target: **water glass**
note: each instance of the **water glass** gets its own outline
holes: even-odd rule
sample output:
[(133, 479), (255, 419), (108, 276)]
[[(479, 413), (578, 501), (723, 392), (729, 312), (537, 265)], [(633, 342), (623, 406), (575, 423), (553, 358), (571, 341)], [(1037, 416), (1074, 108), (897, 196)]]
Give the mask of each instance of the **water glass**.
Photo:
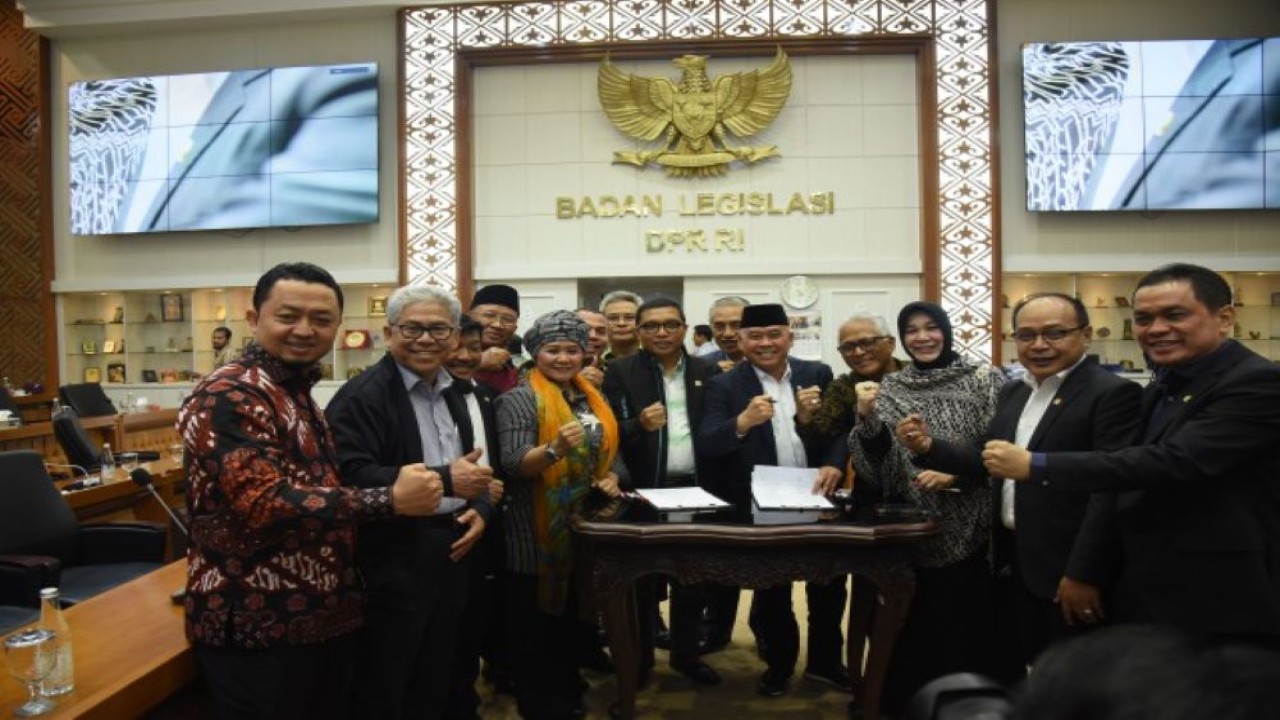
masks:
[(7, 666), (10, 674), (27, 687), (29, 697), (28, 702), (14, 710), (15, 717), (31, 717), (49, 712), (56, 705), (50, 700), (40, 696), (40, 684), (53, 670), (56, 661), (55, 632), (41, 628), (29, 628), (17, 632), (5, 639), (4, 646)]
[(182, 443), (173, 443), (168, 446), (168, 454), (170, 459), (175, 463), (180, 465), (183, 460), (184, 447)]

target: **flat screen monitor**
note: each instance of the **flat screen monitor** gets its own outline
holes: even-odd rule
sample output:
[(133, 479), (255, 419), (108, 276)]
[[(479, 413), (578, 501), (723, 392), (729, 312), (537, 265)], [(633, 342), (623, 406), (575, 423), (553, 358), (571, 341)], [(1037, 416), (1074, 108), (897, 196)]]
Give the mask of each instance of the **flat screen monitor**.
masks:
[(72, 234), (85, 235), (369, 223), (378, 221), (378, 68), (374, 62), (97, 80), (73, 83), (69, 89), (70, 212)]
[(1022, 49), (1028, 211), (1152, 211), (1186, 209), (1280, 209), (1280, 38), (1234, 39), (1131, 42), (1062, 42), (1025, 44)]

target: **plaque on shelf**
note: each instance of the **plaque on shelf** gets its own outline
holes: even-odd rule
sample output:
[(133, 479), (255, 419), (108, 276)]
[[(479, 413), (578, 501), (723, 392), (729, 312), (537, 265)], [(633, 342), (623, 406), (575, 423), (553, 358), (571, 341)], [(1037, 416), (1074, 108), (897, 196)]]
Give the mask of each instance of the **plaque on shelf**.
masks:
[(116, 342), (113, 340), (105, 340), (102, 346), (102, 352), (106, 354), (116, 353)]
[(126, 382), (126, 365), (123, 363), (112, 363), (107, 365), (107, 381), (111, 383), (122, 383)]
[(161, 297), (161, 302), (162, 320), (166, 322), (177, 322), (183, 320), (183, 311), (182, 296), (178, 294), (168, 294)]
[(101, 383), (101, 371), (99, 367), (93, 366), (84, 368), (83, 381), (87, 383)]
[(386, 317), (386, 306), (387, 296), (369, 296), (367, 306), (367, 313), (369, 317)]
[(91, 339), (82, 342), (82, 353), (86, 355), (93, 355), (97, 353), (97, 349), (96, 342)]
[(151, 383), (158, 382), (158, 378), (157, 374), (155, 370), (147, 369), (142, 370), (142, 381)]
[(354, 329), (346, 332), (343, 341), (343, 347), (347, 349), (367, 349), (371, 347), (372, 343), (370, 334), (367, 330), (359, 329)]

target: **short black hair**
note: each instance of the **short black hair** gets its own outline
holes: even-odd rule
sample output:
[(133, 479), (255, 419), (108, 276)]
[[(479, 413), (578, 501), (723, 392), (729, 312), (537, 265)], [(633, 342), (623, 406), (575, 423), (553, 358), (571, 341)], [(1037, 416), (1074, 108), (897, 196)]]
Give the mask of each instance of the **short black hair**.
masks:
[(460, 337), (466, 335), (473, 334), (480, 335), (483, 330), (483, 326), (463, 313), (460, 320), (458, 333)]
[(713, 338), (713, 331), (709, 324), (700, 324), (694, 326), (694, 332), (695, 336), (701, 336), (706, 338), (709, 340)]
[(664, 297), (659, 297), (646, 301), (637, 308), (636, 315), (636, 322), (639, 324), (645, 312), (666, 307), (674, 308), (678, 313), (682, 324), (686, 320), (683, 310), (680, 304), (672, 299)]
[(1159, 267), (1148, 273), (1139, 280), (1134, 293), (1141, 288), (1172, 282), (1186, 281), (1190, 286), (1196, 299), (1206, 306), (1210, 312), (1216, 312), (1232, 303), (1232, 290), (1225, 280), (1215, 271), (1201, 266), (1187, 263), (1171, 263)]
[(1065, 293), (1055, 292), (1043, 292), (1029, 295), (1020, 300), (1014, 307), (1012, 313), (1012, 327), (1016, 330), (1018, 314), (1030, 302), (1038, 299), (1051, 298), (1060, 299), (1070, 304), (1075, 311), (1078, 327), (1084, 327), (1090, 325), (1090, 320), (1087, 309), (1079, 298)]
[(232, 336), (232, 331), (228, 327), (224, 326), (219, 326), (214, 328), (211, 332), (211, 334), (216, 333), (224, 333), (229, 340)]
[(344, 297), (340, 286), (328, 271), (314, 264), (303, 262), (279, 263), (262, 275), (257, 282), (253, 296), (253, 307), (256, 312), (260, 310), (276, 284), (284, 279), (324, 285), (332, 289), (336, 295), (340, 312), (344, 306)]

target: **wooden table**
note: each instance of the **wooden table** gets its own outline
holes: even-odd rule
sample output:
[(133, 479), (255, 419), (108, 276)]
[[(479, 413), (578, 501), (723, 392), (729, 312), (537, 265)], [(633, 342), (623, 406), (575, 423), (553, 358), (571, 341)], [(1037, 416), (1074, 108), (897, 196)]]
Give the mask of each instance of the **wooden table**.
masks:
[(660, 522), (601, 522), (575, 515), (572, 526), (589, 544), (588, 558), (593, 597), (601, 599), (611, 651), (618, 674), (621, 717), (634, 719), (640, 660), (639, 633), (634, 597), (634, 582), (649, 574), (665, 574), (690, 583), (706, 582), (760, 589), (801, 580), (828, 581), (854, 573), (872, 582), (883, 600), (874, 617), (865, 674), (853, 647), (848, 648), (848, 664), (857, 693), (855, 718), (878, 719), (880, 695), (894, 642), (905, 618), (916, 585), (907, 545), (936, 533), (933, 522), (858, 522), (840, 513), (757, 513), (750, 515), (702, 514), (679, 522), (673, 514)]
[[(48, 718), (102, 718), (110, 720), (139, 717), (193, 681), (198, 676), (194, 655), (185, 637), (182, 606), (172, 603), (169, 594), (185, 585), (186, 560), (176, 562), (85, 601), (65, 611), (74, 641), (76, 686), (70, 694), (56, 699), (57, 707)], [(0, 675), (0, 718), (12, 717), (13, 710), (25, 701), (26, 691), (7, 672)]]
[[(128, 471), (119, 466), (101, 485), (63, 493), (64, 497), (81, 522), (104, 522), (137, 520), (159, 522), (169, 528), (170, 520), (166, 512), (146, 490), (133, 482)], [(182, 466), (168, 457), (162, 457), (160, 461), (140, 464), (152, 474), (154, 486), (159, 494), (173, 509), (180, 511), (184, 504), (185, 479)], [(173, 548), (183, 544), (175, 543), (171, 527), (168, 541), (169, 557), (173, 556)], [(57, 482), (60, 489), (74, 482), (69, 479)]]

